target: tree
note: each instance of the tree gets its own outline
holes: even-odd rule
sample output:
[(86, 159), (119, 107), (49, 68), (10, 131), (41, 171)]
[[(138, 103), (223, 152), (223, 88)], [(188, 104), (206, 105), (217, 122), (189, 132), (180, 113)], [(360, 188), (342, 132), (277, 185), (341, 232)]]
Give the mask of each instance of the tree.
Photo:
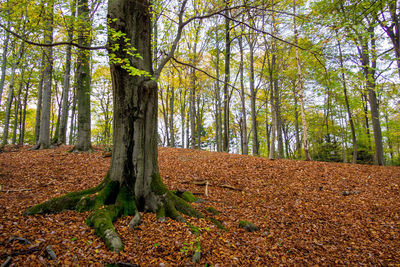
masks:
[[(167, 189), (161, 179), (158, 168), (157, 155), (157, 83), (153, 78), (150, 38), (151, 39), (149, 4), (148, 0), (121, 0), (119, 1), (110, 1), (108, 6), (110, 63), (114, 100), (113, 131), (113, 155), (109, 171), (105, 179), (97, 187), (78, 192), (74, 192), (32, 207), (24, 213), (29, 214), (59, 212), (66, 209), (85, 210), (94, 210), (87, 220), (88, 224), (94, 227), (96, 234), (100, 236), (111, 250), (118, 252), (123, 248), (122, 242), (114, 228), (112, 222), (122, 215), (135, 215), (132, 225), (140, 221), (140, 211), (156, 212), (159, 219), (163, 220), (167, 216), (180, 221), (185, 221), (179, 212), (196, 217), (204, 217), (182, 199)], [(157, 70), (155, 77), (160, 74)], [(184, 7), (186, 1), (181, 5)]]
[[(44, 149), (50, 147), (50, 122), (51, 100), (52, 75), (53, 65), (53, 50), (52, 46), (49, 46), (44, 49), (43, 53), (43, 61), (44, 65), (43, 74), (43, 82), (40, 119), (39, 139), (34, 149)], [(44, 39), (47, 44), (51, 44), (53, 41), (53, 17), (54, 1), (52, 0), (47, 2), (46, 15), (46, 28), (44, 34)]]
[[(90, 51), (82, 49), (78, 52), (77, 67), (77, 78), (76, 82), (78, 106), (78, 134), (77, 141), (73, 149), (74, 152), (88, 151), (92, 150), (91, 141), (91, 124), (90, 101), (90, 82), (91, 78), (90, 67)], [(78, 44), (82, 46), (90, 46), (90, 23), (88, 1), (86, 0), (79, 0), (77, 10), (78, 10), (79, 28)]]

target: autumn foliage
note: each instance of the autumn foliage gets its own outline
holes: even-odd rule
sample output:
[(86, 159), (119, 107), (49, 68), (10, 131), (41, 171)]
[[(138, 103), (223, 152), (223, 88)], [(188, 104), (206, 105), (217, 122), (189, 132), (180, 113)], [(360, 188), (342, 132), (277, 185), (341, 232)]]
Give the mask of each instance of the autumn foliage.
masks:
[[(127, 227), (132, 217), (121, 218), (114, 224), (126, 248), (118, 255), (107, 249), (104, 244), (85, 223), (88, 214), (70, 211), (52, 215), (23, 216), (22, 212), (28, 207), (53, 197), (95, 186), (103, 179), (109, 167), (110, 158), (103, 155), (102, 150), (92, 153), (74, 154), (66, 152), (71, 146), (39, 151), (29, 151), (25, 147), (17, 149), (8, 148), (0, 154), (0, 263), (4, 262), (10, 255), (17, 266), (29, 265), (100, 265), (121, 262), (142, 265), (179, 265), (192, 264), (192, 256), (200, 240), (202, 257), (199, 264), (219, 265), (262, 266), (270, 264), (297, 265), (400, 265), (400, 168), (360, 165), (282, 160), (269, 160), (265, 158), (194, 150), (166, 148), (159, 148), (159, 164), (164, 183), (172, 190), (188, 190), (205, 201), (191, 204), (198, 210), (209, 216), (222, 221), (227, 231), (218, 228), (209, 220), (184, 217), (200, 232), (196, 236), (187, 224), (168, 219), (164, 222), (158, 222), (153, 213), (143, 214), (141, 225), (132, 230)], [(254, 223), (260, 230), (253, 232), (248, 232), (238, 224), (243, 220)], [(55, 260), (49, 259), (46, 248), (50, 244), (57, 256)], [(26, 238), (30, 244), (14, 237)], [(207, 183), (208, 196), (204, 195)]]

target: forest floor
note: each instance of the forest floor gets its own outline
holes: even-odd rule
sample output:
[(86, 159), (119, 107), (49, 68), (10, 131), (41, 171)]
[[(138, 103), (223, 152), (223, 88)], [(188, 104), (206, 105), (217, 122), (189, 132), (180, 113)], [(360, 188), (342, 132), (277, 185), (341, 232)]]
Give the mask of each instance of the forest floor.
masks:
[[(194, 265), (191, 258), (195, 250), (195, 243), (200, 239), (202, 256), (199, 264), (216, 266), (321, 265), (400, 265), (400, 167), (388, 167), (289, 160), (269, 160), (265, 158), (185, 149), (159, 148), (159, 164), (162, 177), (169, 189), (189, 190), (206, 201), (192, 205), (204, 213), (210, 215), (205, 209), (211, 206), (221, 213), (214, 217), (222, 222), (228, 231), (218, 229), (211, 221), (185, 218), (202, 231), (198, 238), (191, 233), (189, 225), (168, 219), (165, 223), (157, 221), (154, 214), (149, 213), (143, 214), (141, 225), (133, 231), (128, 228), (131, 217), (121, 218), (114, 224), (125, 246), (124, 251), (118, 255), (109, 251), (103, 243), (85, 223), (88, 214), (71, 211), (53, 215), (22, 216), (22, 212), (28, 207), (56, 196), (97, 185), (105, 177), (111, 158), (104, 157), (102, 152), (75, 154), (66, 152), (72, 147), (63, 147), (39, 151), (28, 151), (27, 147), (10, 149), (0, 154), (0, 264), (11, 255), (14, 266), (37, 265), (60, 265), (103, 266), (109, 263), (123, 262), (145, 266), (177, 266)], [(248, 232), (239, 226), (239, 220), (251, 221), (261, 229), (256, 232)], [(56, 261), (48, 259), (45, 249), (50, 244), (57, 257)], [(205, 186), (197, 185), (192, 181), (208, 181), (208, 196), (205, 195)], [(26, 244), (12, 237), (25, 238), (32, 243)]]

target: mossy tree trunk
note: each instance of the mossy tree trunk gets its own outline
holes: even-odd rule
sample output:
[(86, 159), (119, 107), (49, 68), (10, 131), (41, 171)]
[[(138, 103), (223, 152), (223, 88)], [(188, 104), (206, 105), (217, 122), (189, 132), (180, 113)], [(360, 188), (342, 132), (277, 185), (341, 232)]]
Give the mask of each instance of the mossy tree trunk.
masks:
[[(126, 62), (137, 69), (152, 74), (152, 67), (150, 37), (150, 23), (149, 4), (148, 0), (114, 0), (109, 2), (108, 10), (109, 26), (113, 31), (125, 34), (123, 39), (109, 38), (109, 48), (120, 47), (115, 51), (110, 51), (111, 57), (129, 60), (122, 63), (120, 60), (110, 61), (114, 100), (113, 126), (113, 155), (110, 168), (107, 177), (97, 187), (56, 198), (28, 209), (24, 214), (47, 213), (60, 212), (67, 209), (80, 211), (93, 210), (87, 221), (88, 225), (93, 226), (96, 234), (102, 238), (105, 243), (111, 250), (118, 252), (123, 249), (122, 243), (112, 224), (119, 216), (134, 215), (133, 225), (140, 221), (139, 211), (156, 212), (159, 219), (164, 220), (167, 216), (180, 221), (185, 221), (180, 213), (199, 218), (204, 216), (195, 210), (185, 201), (185, 197), (173, 193), (166, 188), (161, 179), (158, 168), (157, 141), (157, 83), (149, 77), (128, 74)], [(133, 56), (127, 52), (133, 46), (142, 58)], [(130, 44), (125, 41), (129, 39)]]

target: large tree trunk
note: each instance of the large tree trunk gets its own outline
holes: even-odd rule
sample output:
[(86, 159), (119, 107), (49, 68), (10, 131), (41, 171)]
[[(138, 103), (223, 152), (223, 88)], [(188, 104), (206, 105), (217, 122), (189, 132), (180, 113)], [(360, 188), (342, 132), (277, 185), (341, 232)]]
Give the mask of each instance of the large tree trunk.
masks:
[[(151, 38), (149, 4), (149, 0), (114, 0), (109, 2), (108, 9), (109, 26), (112, 32), (118, 32), (124, 34), (124, 38), (119, 38), (110, 33), (108, 42), (110, 57), (118, 60), (110, 60), (110, 66), (112, 81), (114, 110), (113, 117), (113, 148), (111, 166), (105, 179), (97, 187), (77, 192), (73, 192), (58, 198), (54, 198), (28, 209), (24, 214), (50, 213), (59, 212), (64, 210), (93, 211), (87, 220), (87, 224), (94, 227), (95, 232), (111, 250), (118, 252), (123, 249), (122, 241), (116, 232), (113, 223), (119, 216), (135, 215), (129, 226), (133, 227), (140, 223), (140, 211), (157, 212), (157, 219), (164, 220), (167, 216), (179, 221), (185, 221), (180, 213), (199, 218), (205, 217), (186, 202), (193, 202), (196, 198), (190, 193), (174, 193), (168, 190), (162, 181), (158, 170), (157, 139), (157, 117), (158, 105), (157, 82), (152, 77), (153, 73), (151, 55)], [(129, 51), (133, 46), (141, 58), (136, 57)], [(147, 74), (132, 75), (133, 68)]]
[[(67, 209), (84, 210), (94, 210), (87, 220), (87, 224), (94, 227), (95, 233), (102, 238), (106, 245), (115, 252), (121, 251), (123, 247), (121, 240), (114, 228), (112, 222), (122, 215), (136, 215), (130, 225), (136, 225), (140, 220), (140, 211), (156, 212), (159, 219), (164, 220), (166, 216), (181, 221), (185, 221), (179, 212), (199, 218), (203, 216), (183, 200), (166, 188), (161, 179), (158, 168), (157, 141), (157, 115), (158, 105), (157, 82), (151, 78), (152, 72), (149, 2), (145, 0), (114, 0), (109, 2), (108, 8), (109, 26), (113, 31), (124, 33), (132, 43), (126, 43), (125, 38), (119, 39), (109, 35), (109, 46), (114, 58), (128, 59), (129, 66), (119, 63), (121, 61), (111, 61), (110, 64), (113, 87), (113, 101), (114, 105), (113, 122), (113, 148), (111, 165), (107, 176), (104, 181), (94, 188), (78, 192), (74, 192), (61, 197), (52, 199), (27, 210), (25, 214), (57, 212)], [(148, 75), (133, 76), (129, 72), (132, 66), (137, 70), (147, 71)], [(142, 58), (134, 57), (128, 50), (131, 46), (135, 47)]]
[[(90, 100), (90, 82), (91, 78), (90, 67), (90, 52), (86, 50), (82, 50), (78, 52), (77, 67), (77, 88), (78, 110), (78, 133), (77, 142), (72, 150), (75, 152), (88, 151), (92, 150), (91, 139), (91, 123)], [(90, 46), (90, 23), (88, 1), (86, 0), (78, 0), (78, 16), (80, 19), (80, 28), (78, 40), (78, 43), (83, 46)]]

